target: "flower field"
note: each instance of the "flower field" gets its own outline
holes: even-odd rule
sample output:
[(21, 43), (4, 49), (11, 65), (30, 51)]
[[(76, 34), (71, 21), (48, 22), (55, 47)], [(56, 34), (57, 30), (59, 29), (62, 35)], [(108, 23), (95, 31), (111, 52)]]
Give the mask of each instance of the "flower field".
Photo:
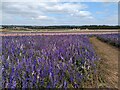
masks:
[[(2, 36), (2, 88), (83, 88), (84, 84), (85, 83), (94, 75), (96, 74), (97, 65), (95, 64), (100, 60), (95, 52), (94, 48), (89, 39), (92, 35), (29, 35), (23, 36), (25, 35), (21, 36)], [(114, 41), (115, 45), (120, 45), (118, 41), (118, 34), (106, 34), (102, 35), (93, 35), (95, 36), (110, 43)]]
[(89, 38), (85, 35), (65, 35), (61, 36), (6, 36), (2, 38), (3, 42), (2, 43), (2, 65), (2, 87), (5, 88), (42, 88), (40, 87), (47, 88), (78, 88), (82, 87), (82, 82), (83, 82), (88, 79), (90, 75), (94, 73), (96, 68), (95, 61), (97, 61), (97, 57), (92, 46), (89, 41)]
[(120, 34), (105, 34), (101, 35), (97, 35), (97, 38), (103, 41), (113, 45), (117, 47), (120, 47), (120, 39), (119, 41)]

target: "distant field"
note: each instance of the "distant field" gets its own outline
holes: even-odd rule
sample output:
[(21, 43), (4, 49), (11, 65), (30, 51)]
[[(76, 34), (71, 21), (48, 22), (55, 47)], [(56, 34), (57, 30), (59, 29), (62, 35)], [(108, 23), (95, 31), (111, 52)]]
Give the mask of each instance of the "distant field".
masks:
[(74, 35), (89, 34), (115, 34), (120, 32), (117, 30), (102, 30), (104, 29), (100, 30), (79, 30), (81, 29), (77, 30), (79, 29), (73, 30), (74, 29), (65, 30), (53, 29), (55, 30), (51, 29), (52, 30), (48, 29), (48, 30), (43, 29), (39, 30), (35, 30), (35, 29), (27, 31), (21, 30), (12, 30), (4, 29), (2, 30), (1, 28), (0, 32), (1, 32), (0, 36), (27, 36), (31, 35), (29, 36), (40, 35)]
[(97, 31), (102, 32), (100, 31), (104, 32), (102, 31), (107, 32), (116, 32), (120, 31), (120, 30), (116, 29), (98, 29), (100, 30), (96, 29), (95, 30), (83, 29), (20, 29), (16, 30), (12, 29), (0, 29), (0, 32), (99, 32)]

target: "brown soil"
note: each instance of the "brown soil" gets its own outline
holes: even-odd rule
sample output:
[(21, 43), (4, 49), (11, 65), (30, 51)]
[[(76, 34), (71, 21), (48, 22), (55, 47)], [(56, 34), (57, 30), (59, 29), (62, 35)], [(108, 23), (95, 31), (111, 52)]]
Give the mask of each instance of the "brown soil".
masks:
[(96, 52), (100, 58), (100, 60), (98, 64), (97, 76), (98, 80), (98, 87), (103, 87), (114, 88), (118, 88), (118, 54), (120, 53), (120, 49), (119, 51), (118, 48), (115, 47), (101, 41), (94, 37), (90, 38), (90, 40), (94, 47)]

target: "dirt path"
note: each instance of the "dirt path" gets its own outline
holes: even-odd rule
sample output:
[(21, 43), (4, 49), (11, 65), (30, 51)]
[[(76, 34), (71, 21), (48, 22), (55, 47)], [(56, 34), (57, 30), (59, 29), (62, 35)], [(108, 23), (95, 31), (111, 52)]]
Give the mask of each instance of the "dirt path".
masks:
[(120, 52), (119, 50), (118, 52), (118, 49), (112, 46), (101, 41), (94, 37), (93, 37), (91, 38), (90, 39), (90, 40), (94, 47), (96, 52), (100, 58), (100, 61), (98, 65), (98, 76), (99, 86), (102, 86), (112, 88), (118, 88), (118, 55)]

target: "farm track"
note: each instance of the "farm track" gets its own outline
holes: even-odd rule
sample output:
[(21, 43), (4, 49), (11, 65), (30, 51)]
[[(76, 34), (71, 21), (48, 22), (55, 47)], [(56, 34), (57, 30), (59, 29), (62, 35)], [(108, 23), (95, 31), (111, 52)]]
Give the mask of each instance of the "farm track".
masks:
[(118, 55), (120, 52), (118, 49), (118, 48), (112, 46), (101, 41), (94, 37), (93, 36), (90, 40), (94, 47), (96, 52), (100, 58), (100, 61), (98, 67), (99, 65), (98, 72), (98, 79), (99, 77), (102, 78), (99, 76), (103, 76), (102, 77), (103, 82), (98, 82), (101, 84), (106, 84), (105, 88), (106, 87), (113, 88), (118, 88), (118, 56), (120, 55)]
[(96, 34), (116, 34), (119, 32), (107, 32), (103, 31), (99, 32), (95, 31), (97, 32), (91, 32), (85, 31), (87, 32), (2, 32), (1, 31), (0, 36), (28, 36), (41, 35), (76, 35), (89, 34), (87, 35)]

